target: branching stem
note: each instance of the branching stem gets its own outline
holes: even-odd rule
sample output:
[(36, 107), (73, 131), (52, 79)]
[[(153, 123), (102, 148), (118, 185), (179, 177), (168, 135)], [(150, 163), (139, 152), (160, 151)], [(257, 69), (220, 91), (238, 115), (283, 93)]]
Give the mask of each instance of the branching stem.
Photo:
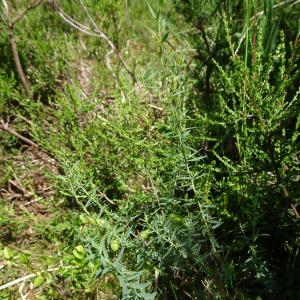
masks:
[(11, 46), (13, 57), (14, 62), (18, 76), (21, 81), (24, 88), (25, 93), (28, 97), (32, 97), (29, 84), (27, 80), (26, 76), (21, 63), (19, 54), (16, 41), (14, 34), (14, 28), (18, 21), (19, 21), (24, 17), (28, 14), (27, 13), (35, 8), (43, 2), (43, 0), (37, 0), (30, 3), (27, 6), (23, 11), (14, 18), (12, 16), (9, 10), (9, 7), (6, 1), (7, 0), (2, 0), (3, 5), (4, 7), (4, 11), (7, 21), (7, 26), (9, 41)]

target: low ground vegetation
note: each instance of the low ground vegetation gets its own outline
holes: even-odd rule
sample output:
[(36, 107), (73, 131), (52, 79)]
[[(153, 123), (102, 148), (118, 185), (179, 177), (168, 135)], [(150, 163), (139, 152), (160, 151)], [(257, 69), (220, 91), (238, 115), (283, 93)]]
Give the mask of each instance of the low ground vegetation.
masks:
[(0, 299), (294, 299), (298, 299), (300, 283), (299, 237), (300, 173), (299, 28), (300, 1), (201, 1), (197, 0), (169, 1), (37, 1), (1, 1), (0, 42), (0, 227)]

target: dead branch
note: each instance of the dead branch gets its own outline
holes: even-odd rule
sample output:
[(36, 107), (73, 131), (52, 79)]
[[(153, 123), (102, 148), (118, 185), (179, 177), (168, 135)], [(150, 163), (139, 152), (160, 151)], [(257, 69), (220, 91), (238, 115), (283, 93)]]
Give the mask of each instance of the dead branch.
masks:
[(95, 22), (89, 13), (86, 7), (83, 5), (82, 0), (79, 0), (81, 7), (83, 8), (94, 27), (95, 31), (99, 34), (101, 38), (105, 40), (110, 47), (113, 52), (117, 55), (117, 57), (121, 63), (126, 72), (130, 75), (132, 79), (135, 84), (138, 84), (138, 82), (133, 71), (130, 70), (130, 68), (125, 61), (122, 56), (120, 52), (113, 42), (111, 41), (107, 35), (103, 32)]
[(300, 216), (295, 205), (293, 204), (291, 204), (291, 208), (293, 212), (297, 219), (300, 219)]
[(61, 269), (74, 269), (79, 268), (76, 266), (63, 266), (61, 267), (51, 268), (44, 270), (41, 271), (36, 273), (29, 274), (7, 283), (1, 286), (0, 285), (0, 290), (3, 290), (11, 286), (15, 285), (19, 283), (21, 283), (38, 276), (39, 275), (43, 273), (52, 272), (57, 271)]
[(25, 16), (26, 16), (28, 12), (32, 10), (41, 4), (44, 0), (37, 0), (33, 2), (28, 4), (26, 8), (17, 16), (11, 21), (12, 26), (13, 26), (20, 20)]
[(25, 92), (28, 97), (31, 97), (31, 94), (28, 82), (27, 80), (21, 64), (19, 54), (17, 47), (17, 44), (14, 36), (13, 27), (11, 24), (8, 24), (8, 34), (11, 47), (13, 55), (13, 58), (18, 75), (23, 85)]
[(36, 0), (33, 2), (29, 3), (25, 9), (19, 14), (14, 18), (12, 16), (9, 10), (9, 7), (6, 1), (7, 0), (2, 0), (2, 1), (4, 8), (4, 13), (7, 20), (7, 26), (9, 41), (11, 46), (13, 57), (14, 62), (18, 76), (21, 81), (25, 91), (25, 93), (28, 97), (32, 97), (28, 81), (27, 80), (25, 73), (21, 64), (18, 50), (16, 40), (14, 34), (14, 27), (18, 21), (19, 21), (24, 17), (26, 16), (28, 12), (35, 8), (43, 2), (43, 0)]
[(55, 6), (56, 11), (59, 16), (67, 23), (76, 29), (86, 34), (91, 36), (98, 37), (99, 35), (93, 32), (86, 26), (76, 21), (69, 16), (62, 10), (57, 6)]
[[(105, 33), (101, 30), (92, 17), (88, 11), (88, 10), (81, 0), (79, 0), (79, 4), (89, 20), (93, 28), (87, 27), (86, 25), (82, 24), (75, 20), (64, 12), (55, 1), (53, 4), (54, 8), (60, 17), (66, 22), (73, 27), (82, 32), (88, 35), (95, 36), (99, 37), (105, 41), (111, 49), (113, 53), (115, 53), (122, 66), (126, 72), (130, 75), (134, 83), (138, 85), (138, 82), (133, 71), (130, 70), (130, 68), (125, 61), (115, 45)], [(113, 74), (114, 79), (115, 75), (112, 71), (110, 64), (108, 64), (109, 69)], [(106, 63), (107, 65), (107, 60)]]
[(23, 136), (17, 132), (13, 129), (9, 127), (8, 123), (6, 123), (2, 120), (0, 120), (0, 129), (9, 133), (15, 136), (22, 141), (31, 146), (35, 148), (38, 148), (38, 145), (29, 139)]

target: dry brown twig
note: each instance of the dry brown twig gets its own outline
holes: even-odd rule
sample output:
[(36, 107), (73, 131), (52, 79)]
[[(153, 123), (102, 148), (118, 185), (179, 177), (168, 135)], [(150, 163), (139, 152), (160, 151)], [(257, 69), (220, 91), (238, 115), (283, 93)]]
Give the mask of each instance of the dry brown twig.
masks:
[(8, 180), (8, 184), (6, 189), (0, 189), (0, 195), (4, 197), (6, 199), (10, 201), (24, 199), (31, 200), (25, 203), (26, 207), (30, 204), (38, 201), (38, 198), (36, 198), (34, 192), (26, 190), (22, 185), (17, 177), (15, 175), (15, 180)]
[(290, 203), (292, 204), (290, 205), (292, 210), (294, 214), (297, 219), (300, 219), (300, 216), (298, 212), (297, 208), (294, 204)]
[(135, 84), (139, 86), (137, 79), (133, 71), (130, 70), (130, 68), (115, 45), (111, 40), (100, 28), (94, 20), (90, 14), (88, 10), (81, 0), (79, 0), (79, 4), (86, 15), (90, 23), (93, 28), (87, 26), (75, 20), (64, 12), (62, 8), (55, 2), (53, 2), (54, 8), (59, 16), (67, 23), (76, 29), (88, 35), (92, 36), (99, 37), (104, 40), (111, 49), (108, 53), (105, 58), (105, 63), (115, 79), (118, 79), (112, 68), (110, 63), (109, 56), (113, 53), (115, 53), (123, 68), (130, 76)]
[(110, 47), (112, 51), (116, 54), (123, 67), (126, 71), (131, 77), (134, 83), (138, 84), (137, 80), (133, 71), (131, 71), (129, 67), (123, 58), (121, 54), (115, 45), (109, 38), (99, 27), (94, 20), (88, 11), (88, 10), (84, 4), (83, 4), (82, 0), (78, 0), (80, 4), (80, 5), (85, 12), (90, 21), (93, 26), (95, 31), (100, 35), (100, 37), (104, 39)]
[(27, 274), (29, 275), (24, 276), (0, 286), (0, 290), (3, 290), (17, 284), (22, 283), (26, 281), (35, 277), (36, 277), (42, 273), (52, 272), (57, 271), (61, 269), (75, 269), (79, 267), (75, 266), (64, 266), (62, 267), (50, 268), (46, 270), (41, 271), (37, 273)]
[(9, 124), (4, 122), (4, 121), (0, 119), (0, 129), (9, 133), (15, 136), (22, 141), (31, 146), (35, 148), (38, 148), (38, 145), (29, 139), (23, 136), (17, 132), (13, 129), (9, 127)]
[(6, 0), (2, 0), (4, 17), (6, 18), (8, 34), (13, 56), (13, 58), (18, 75), (23, 85), (25, 93), (28, 97), (32, 97), (29, 84), (28, 82), (20, 60), (17, 44), (14, 34), (14, 28), (17, 23), (24, 17), (26, 16), (28, 12), (32, 10), (41, 4), (44, 0), (36, 0), (32, 2), (30, 2), (24, 10), (15, 17), (13, 19), (13, 17)]
[(45, 0), (37, 0), (35, 1), (34, 1), (28, 4), (26, 8), (13, 19), (11, 23), (13, 24), (11, 25), (14, 25), (25, 16), (26, 16), (28, 12), (32, 10), (41, 4)]

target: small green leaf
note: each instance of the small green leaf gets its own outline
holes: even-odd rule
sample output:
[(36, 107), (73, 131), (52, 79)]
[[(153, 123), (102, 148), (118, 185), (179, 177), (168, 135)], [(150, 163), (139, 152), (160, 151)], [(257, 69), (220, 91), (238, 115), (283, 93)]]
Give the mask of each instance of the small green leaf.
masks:
[(33, 283), (34, 287), (36, 288), (40, 286), (45, 282), (45, 278), (41, 275), (40, 275), (36, 277)]
[(55, 258), (51, 256), (47, 256), (45, 259), (45, 263), (49, 266), (54, 265), (56, 261), (56, 259)]
[(181, 253), (183, 258), (186, 259), (187, 257), (187, 255), (183, 250), (182, 253)]
[(169, 32), (168, 31), (164, 33), (162, 37), (161, 41), (162, 45), (167, 39), (169, 35)]
[(120, 246), (119, 242), (116, 240), (112, 240), (110, 244), (110, 246), (111, 250), (115, 252), (119, 250)]
[(154, 11), (149, 2), (147, 1), (148, 6), (151, 14), (154, 18), (155, 19), (157, 19), (157, 16)]
[(73, 254), (75, 257), (76, 258), (79, 260), (83, 260), (84, 257), (79, 253), (75, 250), (74, 249)]
[(97, 224), (97, 222), (95, 218), (91, 216), (87, 216), (82, 214), (79, 217), (79, 218), (82, 224), (86, 224), (95, 225)]
[(143, 231), (140, 233), (140, 238), (143, 240), (147, 240), (151, 232), (149, 229), (147, 229)]
[(54, 297), (55, 295), (55, 290), (52, 288), (48, 290), (47, 293), (48, 295)]
[(28, 264), (29, 262), (29, 256), (25, 254), (21, 254), (23, 255), (20, 255), (19, 259), (18, 259), (20, 262), (24, 264)]
[(87, 219), (87, 223), (91, 225), (97, 225), (97, 222), (95, 218), (90, 216), (88, 216)]
[(13, 250), (7, 247), (5, 247), (3, 251), (3, 256), (4, 254), (5, 259), (9, 260), (9, 259), (13, 258), (14, 255)]
[(106, 223), (105, 219), (99, 218), (101, 219), (97, 219), (97, 224), (102, 228), (106, 227), (105, 226), (105, 222)]
[(77, 245), (79, 246), (75, 246), (77, 247), (75, 248), (77, 252), (81, 253), (82, 254), (86, 253), (85, 252), (85, 250), (83, 246), (81, 245)]
[(83, 246), (82, 245), (78, 245), (73, 251), (73, 255), (79, 260), (83, 260), (84, 258), (85, 251)]
[(87, 218), (82, 214), (79, 216), (79, 218), (82, 223), (83, 224), (87, 224), (88, 222)]

